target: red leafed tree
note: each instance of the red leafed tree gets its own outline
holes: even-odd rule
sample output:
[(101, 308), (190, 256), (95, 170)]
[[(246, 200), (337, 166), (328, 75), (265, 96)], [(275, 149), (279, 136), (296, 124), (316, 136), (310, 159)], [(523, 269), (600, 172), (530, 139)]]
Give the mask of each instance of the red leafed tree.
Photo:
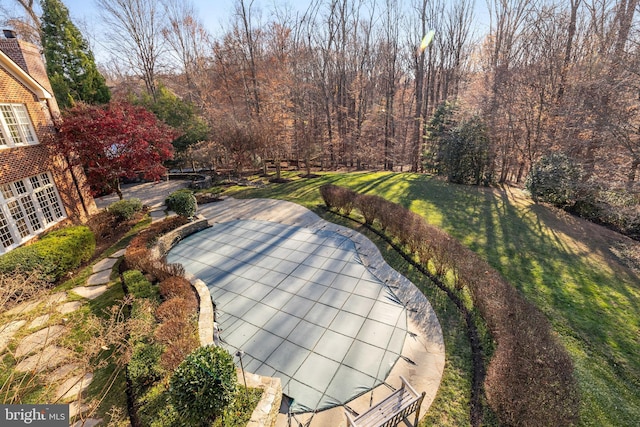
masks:
[(179, 135), (177, 131), (158, 120), (155, 115), (142, 107), (122, 102), (111, 102), (110, 104), (98, 106), (94, 105), (80, 104), (66, 111), (63, 120), (59, 125), (58, 146), (72, 163), (83, 165), (92, 193), (96, 194), (115, 191), (122, 200), (119, 182), (120, 178), (133, 178), (140, 175), (149, 180), (158, 180), (167, 172), (162, 163), (173, 157), (173, 147), (171, 142)]

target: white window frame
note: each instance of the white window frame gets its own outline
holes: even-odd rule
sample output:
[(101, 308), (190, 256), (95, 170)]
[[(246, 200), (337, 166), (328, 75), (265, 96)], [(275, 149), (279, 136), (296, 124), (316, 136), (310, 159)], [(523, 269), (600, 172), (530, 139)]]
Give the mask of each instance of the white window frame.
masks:
[[(0, 103), (0, 149), (5, 148), (33, 145), (39, 144), (37, 135), (25, 104), (5, 103)], [(11, 113), (11, 119), (16, 123), (9, 124), (5, 116), (7, 111)]]
[(46, 172), (9, 183), (0, 184), (0, 254), (5, 253), (23, 244), (68, 217), (66, 211), (50, 172)]

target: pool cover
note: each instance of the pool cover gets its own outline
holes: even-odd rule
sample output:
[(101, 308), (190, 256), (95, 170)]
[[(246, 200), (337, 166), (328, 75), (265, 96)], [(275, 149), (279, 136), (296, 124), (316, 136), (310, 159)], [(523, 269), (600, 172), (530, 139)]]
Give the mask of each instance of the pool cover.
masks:
[(388, 287), (374, 276), (361, 262), (353, 242), (348, 238), (332, 231), (316, 230), (264, 221), (237, 220), (215, 225), (184, 239), (168, 253), (168, 261), (182, 263), (186, 270), (205, 282), (209, 288), (214, 303), (223, 346), (234, 355), (237, 350), (244, 350), (243, 363), (246, 370), (260, 375), (278, 377), (282, 380), (283, 393), (292, 399), (290, 412), (321, 411), (345, 403), (383, 382), (400, 355), (406, 335), (406, 311)]

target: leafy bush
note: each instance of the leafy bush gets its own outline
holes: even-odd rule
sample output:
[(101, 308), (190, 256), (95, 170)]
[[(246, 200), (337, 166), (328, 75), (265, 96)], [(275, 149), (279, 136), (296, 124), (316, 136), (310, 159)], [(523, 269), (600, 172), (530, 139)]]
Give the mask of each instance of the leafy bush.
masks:
[(342, 212), (345, 215), (349, 215), (352, 211), (355, 198), (357, 194), (350, 189), (329, 184), (326, 184), (321, 186), (319, 190), (328, 209), (335, 209)]
[(640, 200), (638, 195), (629, 192), (624, 189), (608, 189), (596, 188), (588, 192), (582, 191), (575, 204), (567, 209), (570, 212), (589, 220), (606, 226), (631, 237), (637, 239), (640, 237)]
[(186, 218), (190, 218), (194, 216), (197, 210), (197, 200), (190, 190), (183, 189), (171, 193), (165, 201), (166, 204), (169, 209), (175, 212), (179, 215)]
[(525, 184), (532, 197), (536, 201), (541, 201), (550, 203), (558, 207), (563, 208), (574, 204), (578, 195), (578, 189), (579, 183), (582, 173), (581, 167), (574, 161), (565, 155), (557, 153), (554, 153), (543, 157), (533, 165), (529, 173)]
[(110, 213), (114, 215), (118, 220), (122, 221), (126, 221), (131, 219), (136, 213), (141, 211), (143, 206), (141, 200), (136, 198), (130, 198), (132, 199), (122, 200), (112, 203), (107, 209)]
[(382, 211), (384, 208), (384, 199), (378, 196), (362, 194), (358, 194), (356, 202), (358, 207), (360, 211), (364, 217), (365, 223), (371, 225), (376, 220), (380, 220), (382, 216)]
[(139, 393), (146, 388), (162, 378), (164, 373), (159, 364), (159, 361), (163, 351), (163, 347), (159, 344), (155, 343), (148, 344), (141, 342), (135, 344), (132, 355), (127, 367), (127, 372), (131, 381), (132, 385), (137, 393)]
[(159, 283), (160, 295), (166, 300), (173, 298), (182, 298), (186, 300), (190, 303), (197, 304), (197, 300), (193, 288), (190, 283), (186, 278), (178, 276), (172, 276)]
[(133, 299), (131, 309), (131, 313), (129, 321), (128, 330), (130, 338), (129, 341), (133, 343), (142, 342), (149, 342), (153, 335), (153, 333), (157, 323), (154, 314), (158, 304), (154, 301), (147, 299)]
[(138, 298), (157, 299), (159, 294), (157, 287), (152, 284), (149, 280), (147, 280), (141, 272), (137, 270), (124, 271), (123, 275), (124, 283), (129, 293), (135, 297)]
[(31, 245), (17, 248), (6, 254), (0, 256), (0, 272), (9, 273), (18, 270), (28, 273), (35, 271), (39, 271), (43, 280), (50, 282), (55, 282), (73, 269), (90, 260), (94, 253), (96, 244), (94, 235), (87, 226), (71, 226), (49, 233)]
[(159, 427), (190, 427), (179, 418), (171, 402), (167, 384), (163, 381), (159, 381), (145, 390), (137, 396), (135, 404), (136, 414), (140, 426)]
[(166, 346), (165, 350), (162, 355), (160, 361), (161, 366), (168, 371), (174, 371), (185, 359), (185, 358), (199, 346), (199, 342), (194, 333), (180, 337)]
[(197, 310), (197, 306), (194, 300), (190, 300), (180, 297), (174, 297), (160, 304), (156, 312), (157, 318), (161, 321), (166, 321), (172, 319), (187, 319), (196, 314)]
[(182, 418), (193, 425), (202, 425), (213, 420), (222, 414), (227, 407), (232, 404), (237, 387), (236, 369), (231, 355), (220, 347), (206, 346), (199, 348), (189, 355), (177, 368), (170, 381), (171, 399), (176, 410)]

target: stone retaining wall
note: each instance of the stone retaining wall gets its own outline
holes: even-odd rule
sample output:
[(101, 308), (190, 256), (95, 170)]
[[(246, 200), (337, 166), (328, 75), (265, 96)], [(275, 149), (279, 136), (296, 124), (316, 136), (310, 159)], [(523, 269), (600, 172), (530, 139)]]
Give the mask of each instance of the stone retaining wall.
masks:
[(197, 216), (198, 219), (175, 229), (158, 238), (158, 241), (152, 250), (157, 258), (161, 258), (165, 256), (167, 252), (181, 240), (186, 237), (197, 232), (209, 227), (208, 221), (204, 218)]
[(258, 403), (252, 415), (247, 427), (274, 427), (276, 423), (282, 399), (282, 394), (281, 379), (274, 377), (265, 377), (255, 374), (245, 372), (245, 378), (242, 377), (242, 372), (239, 368), (237, 371), (238, 381), (241, 385), (246, 378), (247, 387), (254, 388), (260, 388), (264, 389), (261, 400)]

